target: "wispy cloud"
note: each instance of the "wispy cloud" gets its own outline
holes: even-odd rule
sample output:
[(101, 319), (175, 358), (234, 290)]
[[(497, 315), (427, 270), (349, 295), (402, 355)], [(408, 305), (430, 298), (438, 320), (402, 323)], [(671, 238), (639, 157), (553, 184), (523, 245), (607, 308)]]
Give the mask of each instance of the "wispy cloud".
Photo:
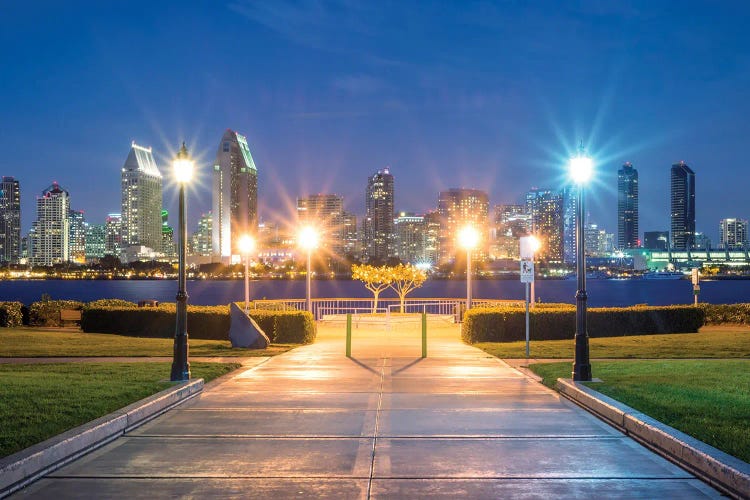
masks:
[(353, 74), (338, 77), (333, 82), (334, 89), (340, 90), (353, 95), (367, 95), (376, 93), (387, 88), (387, 84), (381, 79), (365, 74)]

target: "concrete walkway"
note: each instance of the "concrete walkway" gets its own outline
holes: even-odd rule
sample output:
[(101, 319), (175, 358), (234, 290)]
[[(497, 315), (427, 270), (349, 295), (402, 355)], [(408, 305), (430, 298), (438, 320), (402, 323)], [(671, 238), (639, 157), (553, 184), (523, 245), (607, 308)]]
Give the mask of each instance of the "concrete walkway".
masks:
[(318, 343), (274, 357), (257, 367), (240, 370), (234, 376), (208, 388), (200, 396), (41, 480), (19, 494), (41, 498), (210, 497), (449, 498), (699, 498), (719, 496), (713, 489), (502, 362), (460, 342), (456, 326), (430, 326), (428, 358), (421, 360), (418, 328), (400, 325), (398, 333), (372, 327), (354, 331), (353, 359), (344, 358), (343, 327), (321, 327)]

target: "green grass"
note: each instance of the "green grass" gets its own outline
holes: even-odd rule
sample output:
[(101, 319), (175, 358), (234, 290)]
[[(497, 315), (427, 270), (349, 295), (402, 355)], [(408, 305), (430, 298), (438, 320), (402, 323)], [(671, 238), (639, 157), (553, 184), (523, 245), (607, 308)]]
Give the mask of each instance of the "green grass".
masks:
[[(169, 387), (170, 363), (88, 363), (0, 365), (0, 456), (6, 456), (72, 428), (107, 414)], [(208, 381), (238, 368), (240, 364), (230, 363), (196, 363), (191, 363), (191, 373), (194, 378), (203, 378)]]
[[(653, 358), (661, 359), (668, 358), (676, 359), (683, 358), (750, 358), (750, 328), (743, 326), (724, 326), (718, 325), (704, 327), (697, 333), (651, 335), (599, 338), (590, 338), (590, 356), (595, 359), (620, 358), (646, 359)], [(574, 340), (533, 341), (533, 331), (530, 343), (530, 355), (534, 358), (572, 358), (574, 354)], [(510, 342), (504, 343), (489, 342), (472, 344), (495, 356), (502, 358), (525, 358), (525, 342)]]
[[(105, 357), (122, 356), (173, 356), (173, 339), (145, 338), (109, 334), (89, 333), (33, 328), (0, 328), (0, 357), (84, 357), (101, 356)], [(189, 356), (205, 356), (246, 357), (271, 356), (285, 352), (297, 346), (296, 344), (272, 344), (266, 350), (252, 349), (232, 348), (229, 341), (189, 339)]]
[[(592, 362), (593, 377), (602, 379), (603, 383), (590, 383), (590, 387), (744, 461), (750, 462), (750, 360), (641, 360), (627, 361)], [(544, 379), (546, 385), (552, 386), (557, 378), (570, 378), (572, 366), (569, 362), (562, 363), (534, 364), (529, 367)]]

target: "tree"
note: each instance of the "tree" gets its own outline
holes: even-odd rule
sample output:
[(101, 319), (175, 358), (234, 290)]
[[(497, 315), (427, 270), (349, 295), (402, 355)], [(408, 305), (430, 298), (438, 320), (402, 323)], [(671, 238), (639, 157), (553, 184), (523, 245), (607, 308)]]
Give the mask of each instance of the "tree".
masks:
[(392, 279), (390, 269), (385, 266), (359, 265), (354, 264), (352, 267), (352, 278), (363, 282), (366, 288), (372, 292), (374, 296), (373, 308), (372, 313), (376, 313), (379, 294), (391, 285)]
[(391, 279), (389, 286), (394, 290), (399, 297), (400, 301), (400, 312), (403, 313), (405, 300), (406, 295), (415, 289), (421, 287), (427, 278), (426, 272), (410, 264), (400, 264), (397, 266), (389, 268)]

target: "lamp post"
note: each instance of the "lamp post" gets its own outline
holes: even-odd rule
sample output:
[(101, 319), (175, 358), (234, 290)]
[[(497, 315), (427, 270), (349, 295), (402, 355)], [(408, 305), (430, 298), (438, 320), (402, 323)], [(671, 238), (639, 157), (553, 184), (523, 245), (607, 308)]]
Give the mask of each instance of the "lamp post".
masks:
[(178, 266), (178, 291), (176, 297), (176, 323), (173, 356), (173, 361), (171, 369), (171, 381), (186, 381), (190, 379), (190, 370), (188, 358), (187, 307), (188, 296), (186, 290), (186, 272), (185, 267), (187, 234), (185, 208), (185, 186), (192, 178), (194, 164), (189, 155), (184, 141), (173, 163), (174, 174), (179, 186), (179, 243)]
[(298, 236), (299, 243), (307, 252), (306, 293), (306, 306), (308, 312), (312, 313), (311, 288), (311, 254), (313, 249), (317, 248), (319, 239), (318, 233), (312, 226), (306, 226), (301, 229)]
[(243, 235), (238, 242), (239, 249), (245, 258), (244, 278), (245, 292), (245, 312), (247, 315), (249, 308), (249, 266), (250, 254), (255, 246), (255, 242), (251, 235)]
[(587, 302), (584, 235), (583, 221), (584, 213), (584, 187), (592, 175), (593, 163), (591, 159), (584, 154), (582, 145), (577, 156), (570, 160), (570, 174), (577, 187), (576, 222), (576, 258), (577, 264), (576, 268), (577, 280), (576, 305), (575, 360), (573, 366), (573, 380), (580, 381), (591, 381), (592, 375), (589, 354), (589, 345), (587, 329)]
[(471, 254), (473, 250), (477, 245), (479, 241), (479, 232), (472, 226), (466, 226), (460, 230), (458, 236), (460, 245), (467, 250), (467, 292), (466, 309), (469, 310), (472, 304), (472, 296), (471, 277), (472, 273), (471, 262), (472, 264)]

